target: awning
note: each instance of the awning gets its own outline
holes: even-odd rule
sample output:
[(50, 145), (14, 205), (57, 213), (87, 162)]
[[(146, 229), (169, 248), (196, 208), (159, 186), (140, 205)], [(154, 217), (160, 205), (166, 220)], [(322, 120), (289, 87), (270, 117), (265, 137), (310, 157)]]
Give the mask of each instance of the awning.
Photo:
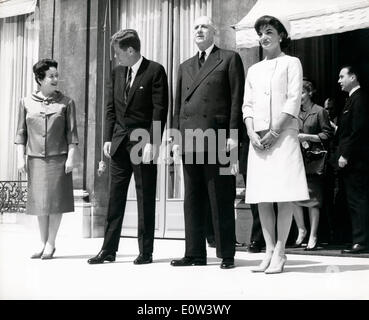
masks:
[(0, 18), (4, 18), (31, 13), (35, 11), (37, 0), (0, 0)]
[(247, 15), (234, 27), (236, 30), (236, 42), (237, 48), (248, 48), (258, 46), (258, 37), (253, 27), (256, 20), (263, 15), (270, 15), (281, 16), (290, 21), (291, 26), (290, 39), (298, 39), (316, 36), (345, 32), (369, 27), (369, 0), (258, 0), (257, 2)]

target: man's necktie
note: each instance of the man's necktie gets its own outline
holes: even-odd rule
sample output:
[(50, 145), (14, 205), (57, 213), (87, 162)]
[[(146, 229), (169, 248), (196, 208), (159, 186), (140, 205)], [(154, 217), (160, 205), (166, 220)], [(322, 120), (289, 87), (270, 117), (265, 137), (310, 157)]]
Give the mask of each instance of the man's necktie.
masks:
[(130, 85), (132, 77), (132, 68), (129, 67), (128, 70), (128, 75), (125, 88), (124, 91), (124, 99), (126, 103), (128, 99), (129, 89), (130, 91)]
[(202, 51), (199, 59), (199, 67), (201, 68), (205, 62), (205, 58), (206, 52), (204, 51)]

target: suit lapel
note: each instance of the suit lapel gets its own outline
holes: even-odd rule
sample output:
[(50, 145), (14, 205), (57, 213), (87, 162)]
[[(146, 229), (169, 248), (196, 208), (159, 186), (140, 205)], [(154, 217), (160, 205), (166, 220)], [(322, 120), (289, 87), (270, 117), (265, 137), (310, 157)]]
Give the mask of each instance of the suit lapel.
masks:
[(124, 102), (124, 91), (126, 84), (127, 72), (128, 68), (126, 67), (122, 67), (124, 68), (121, 68), (119, 73), (118, 74), (118, 79), (115, 80), (118, 81), (118, 90), (119, 96)]
[(215, 46), (214, 47), (211, 53), (206, 61), (196, 76), (195, 75), (194, 81), (191, 86), (186, 95), (185, 99), (192, 95), (192, 94), (204, 79), (222, 62), (219, 49)]
[(190, 76), (194, 82), (196, 77), (199, 72), (198, 54), (197, 54), (191, 59), (188, 70), (187, 71)]
[(129, 91), (127, 102), (127, 106), (129, 105), (135, 92), (139, 86), (140, 83), (148, 66), (149, 63), (147, 59), (143, 58), (142, 62), (139, 69), (138, 70), (134, 80), (132, 84), (132, 86)]

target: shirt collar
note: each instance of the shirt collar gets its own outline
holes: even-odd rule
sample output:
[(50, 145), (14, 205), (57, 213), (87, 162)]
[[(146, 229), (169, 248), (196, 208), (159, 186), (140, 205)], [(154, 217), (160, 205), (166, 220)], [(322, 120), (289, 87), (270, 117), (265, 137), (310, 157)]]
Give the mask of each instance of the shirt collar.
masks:
[(138, 71), (143, 60), (143, 56), (141, 56), (139, 60), (132, 66), (131, 65), (132, 73), (136, 75)]
[[(209, 47), (205, 50), (206, 55), (205, 53), (205, 60), (207, 59), (213, 49), (215, 45), (214, 43)], [(199, 57), (201, 56), (201, 52), (203, 51), (199, 51), (198, 53)]]
[(349, 96), (351, 96), (354, 92), (360, 88), (360, 85), (355, 86), (354, 89), (353, 87), (349, 93)]

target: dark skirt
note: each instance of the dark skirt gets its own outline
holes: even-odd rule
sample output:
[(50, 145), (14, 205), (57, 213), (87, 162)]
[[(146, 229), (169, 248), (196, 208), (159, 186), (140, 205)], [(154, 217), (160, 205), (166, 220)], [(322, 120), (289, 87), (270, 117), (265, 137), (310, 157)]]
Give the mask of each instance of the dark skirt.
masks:
[(295, 202), (295, 204), (304, 207), (311, 207), (309, 208), (315, 207), (319, 208), (322, 206), (323, 198), (323, 177), (319, 175), (307, 175), (307, 180), (308, 188), (310, 199), (308, 200)]
[(26, 213), (32, 215), (40, 215), (59, 214), (67, 212), (74, 212), (73, 182), (72, 179), (72, 173), (65, 174), (65, 163), (68, 155), (62, 155), (52, 156), (44, 158), (32, 157), (28, 156), (27, 167), (28, 178), (27, 201)]

